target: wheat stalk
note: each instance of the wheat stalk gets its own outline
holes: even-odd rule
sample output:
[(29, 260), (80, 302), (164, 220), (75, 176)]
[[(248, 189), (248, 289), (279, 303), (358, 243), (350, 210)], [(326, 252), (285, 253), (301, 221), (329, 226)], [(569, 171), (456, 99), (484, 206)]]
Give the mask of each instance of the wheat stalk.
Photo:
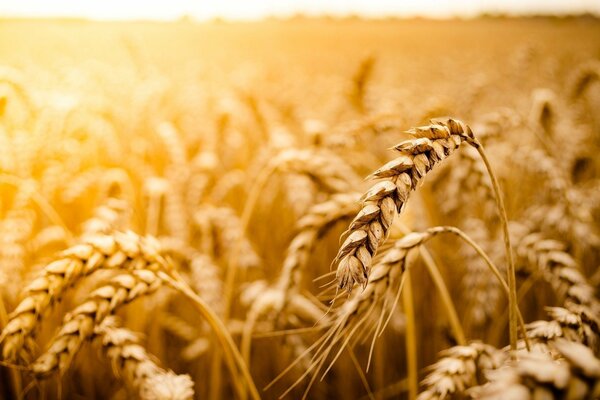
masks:
[[(470, 146), (460, 151), (455, 157), (451, 167), (434, 182), (434, 185), (443, 187), (444, 191), (445, 201), (441, 202), (440, 209), (447, 215), (455, 216), (459, 213), (464, 212), (472, 214), (475, 210), (481, 210), (481, 217), (487, 221), (491, 220), (495, 215), (495, 201), (493, 188), (486, 171), (485, 166), (480, 163), (478, 151)], [(475, 209), (463, 206), (472, 199), (476, 199), (481, 205)]]
[[(473, 325), (474, 327), (483, 328), (492, 321), (500, 305), (501, 293), (501, 287), (498, 282), (491, 274), (487, 273), (488, 268), (483, 260), (479, 259), (479, 255), (471, 251), (467, 251), (467, 247), (461, 247), (461, 254), (464, 261), (465, 271), (461, 281), (462, 295), (466, 303), (465, 310), (466, 317), (464, 321), (465, 326)], [(465, 223), (465, 229), (470, 235), (473, 240), (481, 246), (490, 257), (494, 261), (501, 259), (501, 251), (490, 236), (490, 233), (486, 227), (484, 221), (477, 219), (468, 219)]]

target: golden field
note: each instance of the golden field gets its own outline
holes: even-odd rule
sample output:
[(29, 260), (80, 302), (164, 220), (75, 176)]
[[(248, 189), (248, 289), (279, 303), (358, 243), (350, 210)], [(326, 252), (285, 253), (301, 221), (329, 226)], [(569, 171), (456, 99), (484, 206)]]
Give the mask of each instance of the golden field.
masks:
[(0, 398), (51, 399), (220, 399), (231, 398), (390, 399), (600, 399), (600, 78), (600, 21), (591, 17), (428, 21), (424, 20), (295, 19), (254, 22), (93, 22), (81, 20), (0, 19)]

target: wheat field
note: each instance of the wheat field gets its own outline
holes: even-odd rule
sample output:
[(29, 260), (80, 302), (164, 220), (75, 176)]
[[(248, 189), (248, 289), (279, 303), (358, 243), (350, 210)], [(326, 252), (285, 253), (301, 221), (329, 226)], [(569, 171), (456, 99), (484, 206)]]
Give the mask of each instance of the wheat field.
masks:
[(391, 399), (600, 399), (600, 20), (592, 17), (449, 20), (272, 19), (260, 22), (93, 22), (82, 20), (0, 19), (0, 399)]

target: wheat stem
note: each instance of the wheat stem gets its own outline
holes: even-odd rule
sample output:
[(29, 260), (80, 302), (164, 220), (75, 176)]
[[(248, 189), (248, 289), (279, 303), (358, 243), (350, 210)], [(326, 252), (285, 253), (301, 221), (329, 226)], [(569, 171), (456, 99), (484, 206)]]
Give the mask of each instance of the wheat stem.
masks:
[(518, 314), (515, 268), (508, 226), (508, 220), (503, 198), (496, 175), (494, 173), (486, 153), (480, 142), (475, 138), (471, 144), (477, 149), (491, 179), (503, 232), (504, 242), (507, 261), (507, 272), (509, 292), (509, 337), (511, 350), (514, 352), (517, 348), (518, 332), (517, 334)]
[[(231, 360), (230, 368), (232, 368), (232, 373), (236, 373), (234, 367), (236, 364), (250, 392), (251, 397), (255, 400), (260, 400), (260, 396), (251, 375), (225, 325), (218, 317), (208, 306), (182, 279), (177, 277), (177, 278), (168, 279), (168, 283), (174, 288), (184, 295), (192, 302), (194, 306), (206, 320), (213, 329), (225, 352), (226, 358)], [(237, 377), (233, 376), (234, 380)]]
[(409, 399), (413, 400), (416, 399), (418, 392), (418, 366), (417, 353), (416, 330), (416, 321), (414, 307), (411, 278), (409, 268), (404, 272), (406, 279), (402, 293), (403, 301), (403, 307), (407, 322), (405, 335), (406, 335), (405, 343), (408, 374), (408, 389)]

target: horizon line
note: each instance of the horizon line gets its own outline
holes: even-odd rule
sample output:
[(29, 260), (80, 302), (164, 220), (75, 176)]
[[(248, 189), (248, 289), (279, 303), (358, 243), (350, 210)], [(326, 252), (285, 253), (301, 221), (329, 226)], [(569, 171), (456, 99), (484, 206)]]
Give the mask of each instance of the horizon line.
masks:
[(209, 17), (200, 17), (191, 13), (184, 13), (176, 17), (165, 18), (145, 17), (95, 17), (80, 15), (59, 14), (55, 15), (42, 15), (18, 13), (14, 14), (0, 14), (0, 20), (31, 20), (97, 22), (155, 22), (159, 23), (180, 22), (200, 23), (215, 22), (231, 23), (242, 22), (257, 22), (303, 20), (335, 20), (339, 21), (356, 20), (372, 21), (393, 20), (423, 20), (440, 21), (488, 19), (511, 19), (544, 18), (564, 19), (569, 18), (589, 18), (600, 19), (600, 12), (590, 10), (577, 12), (520, 12), (498, 11), (486, 11), (475, 13), (456, 13), (448, 15), (433, 15), (425, 13), (406, 14), (392, 13), (387, 14), (361, 13), (308, 13), (298, 12), (286, 14), (273, 14), (261, 16), (245, 17), (230, 17), (217, 15)]

